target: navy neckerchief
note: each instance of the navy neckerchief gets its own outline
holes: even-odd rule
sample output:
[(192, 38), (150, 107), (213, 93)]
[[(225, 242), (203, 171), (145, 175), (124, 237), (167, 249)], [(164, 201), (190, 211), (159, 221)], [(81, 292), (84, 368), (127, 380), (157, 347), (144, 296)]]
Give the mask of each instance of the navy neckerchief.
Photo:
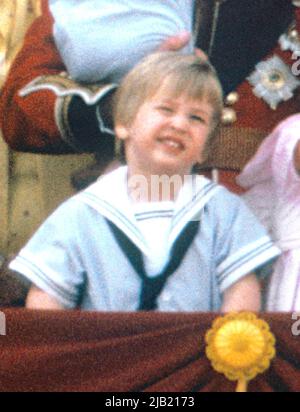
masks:
[(140, 277), (142, 281), (142, 286), (138, 310), (140, 311), (144, 310), (148, 311), (157, 309), (157, 299), (161, 292), (169, 276), (173, 274), (179, 266), (198, 231), (199, 224), (199, 220), (191, 221), (190, 220), (172, 246), (170, 259), (164, 270), (155, 277), (148, 277), (146, 272), (142, 254), (138, 247), (113, 223), (107, 219), (106, 220), (118, 244), (121, 248), (123, 252), (127, 257), (136, 272)]

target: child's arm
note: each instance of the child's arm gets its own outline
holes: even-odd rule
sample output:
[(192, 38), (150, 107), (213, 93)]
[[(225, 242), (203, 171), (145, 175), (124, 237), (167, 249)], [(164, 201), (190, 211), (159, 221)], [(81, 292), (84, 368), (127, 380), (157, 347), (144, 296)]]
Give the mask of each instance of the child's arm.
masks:
[(57, 300), (42, 290), (36, 287), (37, 286), (32, 286), (30, 289), (26, 299), (26, 308), (33, 309), (46, 309), (59, 310), (65, 309)]
[(260, 310), (261, 303), (261, 299), (260, 286), (259, 282), (254, 274), (249, 274), (238, 281), (225, 291), (223, 295), (223, 303), (221, 309), (222, 312), (240, 311), (243, 310), (255, 311), (256, 312)]
[(299, 174), (300, 174), (300, 142), (298, 142), (298, 143), (295, 150), (294, 157), (294, 161), (295, 167)]

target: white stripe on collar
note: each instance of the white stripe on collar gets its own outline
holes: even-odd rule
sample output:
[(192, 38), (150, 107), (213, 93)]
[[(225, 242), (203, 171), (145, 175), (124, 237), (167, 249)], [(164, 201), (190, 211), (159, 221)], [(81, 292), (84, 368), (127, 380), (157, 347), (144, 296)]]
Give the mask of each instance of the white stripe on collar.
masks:
[[(139, 229), (133, 212), (133, 208), (128, 195), (127, 188), (127, 166), (123, 166), (112, 172), (103, 176), (96, 182), (77, 195), (79, 199), (95, 209), (106, 218), (111, 221), (130, 238), (130, 239), (146, 256), (150, 256), (150, 251), (147, 246), (142, 234)], [(201, 211), (210, 199), (220, 187), (201, 175), (185, 176), (184, 184), (175, 203), (175, 209), (172, 221), (172, 226), (168, 242), (168, 246), (170, 249), (177, 238), (188, 222), (199, 217)]]
[(169, 241), (172, 245), (176, 239), (189, 221), (200, 219), (200, 213), (208, 202), (220, 188), (220, 187), (208, 179), (201, 175), (190, 175), (185, 181), (184, 185), (181, 190), (175, 206), (175, 212), (172, 221), (172, 226)]

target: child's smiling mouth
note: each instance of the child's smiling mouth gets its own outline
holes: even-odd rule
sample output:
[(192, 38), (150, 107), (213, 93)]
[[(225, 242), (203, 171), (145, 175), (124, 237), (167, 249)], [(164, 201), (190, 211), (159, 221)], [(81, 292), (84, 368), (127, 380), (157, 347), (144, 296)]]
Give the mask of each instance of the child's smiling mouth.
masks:
[(185, 145), (182, 142), (182, 141), (176, 138), (170, 137), (160, 137), (162, 138), (158, 138), (158, 142), (169, 148), (173, 150), (180, 151), (184, 150), (185, 149)]

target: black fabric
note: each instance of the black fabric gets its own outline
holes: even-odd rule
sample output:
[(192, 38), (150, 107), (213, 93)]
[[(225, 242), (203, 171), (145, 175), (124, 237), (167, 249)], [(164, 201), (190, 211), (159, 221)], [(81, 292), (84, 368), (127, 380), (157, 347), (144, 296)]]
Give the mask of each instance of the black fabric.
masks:
[(276, 46), (279, 36), (286, 30), (293, 19), (294, 13), (294, 7), (290, 0), (228, 0), (224, 1), (216, 0), (198, 0), (197, 6), (203, 14), (203, 18), (200, 22), (200, 26), (196, 42), (196, 46), (208, 52), (210, 40), (212, 36), (215, 5), (219, 2), (219, 12), (213, 46), (209, 55), (211, 61), (216, 69), (223, 87), (225, 95), (236, 88), (250, 73), (256, 64), (260, 61)]
[[(101, 105), (106, 103), (101, 100), (101, 102), (93, 105), (87, 105), (79, 96), (73, 96), (68, 107), (68, 120), (69, 136), (71, 145), (78, 148), (79, 151), (84, 152), (99, 152), (112, 159), (114, 154), (114, 138), (111, 134), (100, 133), (99, 126), (96, 114), (97, 105), (101, 104)], [(105, 118), (103, 120), (107, 127), (112, 125), (108, 122), (107, 122)]]
[(161, 273), (154, 277), (148, 277), (145, 268), (142, 254), (138, 247), (113, 223), (111, 221), (107, 220), (109, 226), (123, 252), (127, 257), (134, 269), (140, 277), (142, 281), (142, 286), (138, 310), (146, 310), (148, 311), (157, 309), (157, 303), (156, 301), (162, 290), (169, 276), (173, 274), (179, 266), (187, 251), (198, 231), (199, 224), (199, 220), (189, 222), (176, 240), (172, 248), (170, 260), (165, 268)]

